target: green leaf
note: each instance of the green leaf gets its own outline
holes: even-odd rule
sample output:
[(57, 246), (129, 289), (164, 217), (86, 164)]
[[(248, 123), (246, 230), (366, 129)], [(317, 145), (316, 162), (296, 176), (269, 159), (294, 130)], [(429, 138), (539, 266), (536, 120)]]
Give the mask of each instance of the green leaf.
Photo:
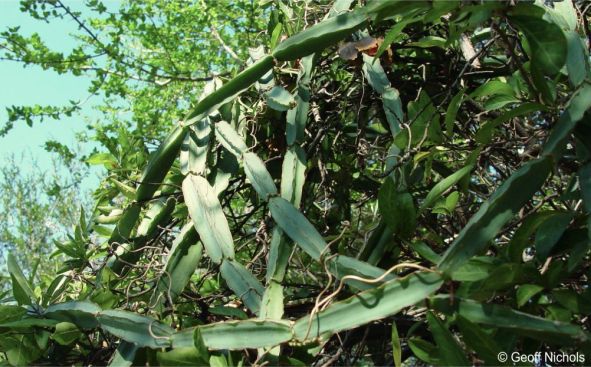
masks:
[(566, 63), (568, 74), (568, 76), (572, 86), (577, 87), (583, 82), (589, 73), (589, 69), (588, 50), (584, 47), (584, 42), (576, 32), (571, 31), (566, 33), (566, 36), (568, 44), (568, 51)]
[(209, 366), (212, 367), (227, 367), (229, 366), (227, 361), (224, 355), (223, 354), (221, 355), (211, 355), (209, 361)]
[(61, 322), (55, 325), (55, 330), (51, 337), (54, 340), (59, 344), (64, 345), (69, 345), (78, 339), (82, 334), (76, 325), (68, 322)]
[(474, 167), (473, 165), (469, 165), (464, 167), (440, 181), (431, 189), (426, 197), (422, 203), (420, 207), (419, 212), (423, 211), (428, 208), (432, 205), (450, 188), (458, 182), (464, 177), (469, 174)]
[(439, 351), (439, 355), (444, 365), (455, 366), (466, 366), (470, 364), (465, 355), (465, 353), (456, 340), (455, 340), (453, 335), (444, 325), (432, 312), (427, 312), (427, 319), (434, 339), (437, 345)]
[(266, 95), (267, 101), (267, 105), (271, 108), (278, 111), (286, 111), (290, 109), (295, 108), (297, 104), (295, 99), (293, 95), (284, 88), (280, 86), (274, 86)]
[(193, 345), (197, 352), (199, 356), (203, 359), (207, 360), (208, 356), (209, 356), (209, 352), (203, 338), (201, 333), (201, 329), (199, 327), (194, 329), (193, 336)]
[(36, 298), (34, 293), (30, 285), (27, 281), (15, 257), (10, 251), (7, 256), (7, 269), (10, 274), (12, 281), (12, 290), (15, 300), (21, 305), (25, 304), (30, 305), (34, 302)]
[(417, 41), (408, 43), (408, 47), (409, 46), (424, 48), (430, 48), (432, 47), (445, 48), (446, 44), (447, 44), (447, 40), (444, 38), (436, 36), (425, 36)]
[(491, 140), (494, 129), (501, 125), (501, 124), (514, 118), (520, 116), (529, 114), (534, 112), (546, 110), (546, 107), (540, 104), (536, 103), (525, 103), (503, 113), (492, 121), (488, 121), (484, 123), (478, 131), (476, 135), (476, 139), (479, 143), (486, 144)]
[(530, 245), (529, 239), (539, 226), (547, 217), (552, 215), (553, 212), (549, 211), (543, 211), (534, 213), (526, 218), (515, 232), (506, 250), (508, 258), (514, 262), (518, 262), (522, 260), (523, 251)]
[(551, 15), (556, 15), (560, 17), (564, 24), (562, 25), (564, 29), (573, 31), (577, 29), (578, 19), (577, 13), (572, 0), (564, 0), (559, 2), (553, 3), (553, 9), (547, 9)]
[(456, 322), (463, 337), (462, 339), (468, 347), (475, 351), (479, 358), (483, 360), (488, 365), (498, 365), (499, 361), (498, 356), (503, 350), (491, 336), (489, 335), (480, 327), (471, 322), (467, 319), (461, 316), (457, 316), (455, 322)]
[(256, 154), (248, 152), (243, 155), (244, 163), (244, 169), (247, 177), (260, 197), (266, 201), (270, 195), (277, 195), (277, 189), (273, 181), (273, 179), (267, 170), (264, 163)]
[(296, 321), (294, 328), (295, 337), (299, 340), (312, 339), (317, 337), (326, 332), (335, 333), (339, 331), (353, 328), (395, 314), (404, 308), (415, 304), (421, 301), (437, 290), (443, 282), (439, 274), (431, 273), (417, 272), (403, 279), (395, 279), (373, 289), (361, 292), (350, 298), (332, 304), (322, 311), (312, 316), (305, 316)]
[(125, 341), (120, 341), (119, 345), (115, 351), (109, 364), (109, 367), (128, 367), (132, 366), (137, 352), (139, 348), (135, 344)]
[[(204, 344), (207, 348), (215, 350), (222, 349), (228, 349), (235, 350), (249, 348), (257, 348), (277, 345), (288, 341), (292, 339), (292, 333), (289, 323), (285, 321), (255, 320), (246, 320), (242, 321), (230, 321), (210, 324), (198, 327), (202, 336)], [(194, 345), (194, 329), (187, 329), (176, 333), (173, 337), (173, 348), (186, 347)]]
[(558, 289), (553, 291), (552, 290), (552, 295), (555, 300), (561, 305), (570, 311), (576, 314), (589, 314), (591, 311), (591, 307), (585, 298), (574, 291), (569, 289)]
[(117, 188), (121, 194), (128, 198), (133, 200), (134, 199), (136, 194), (136, 190), (134, 188), (127, 185), (113, 178), (110, 178), (110, 180)]
[[(266, 91), (272, 88), (275, 84), (274, 76), (272, 70), (270, 70), (262, 76), (255, 84), (255, 88), (260, 92)], [(257, 47), (249, 47), (248, 52), (250, 57), (247, 63), (250, 65), (255, 62), (266, 56), (265, 48), (262, 44)], [(281, 23), (278, 23), (272, 35), (271, 45), (270, 50), (274, 49), (277, 41), (279, 41), (273, 37), (279, 37), (281, 33)], [(225, 120), (230, 121), (229, 118)]]
[(175, 348), (169, 351), (163, 352), (157, 352), (156, 356), (160, 366), (196, 366), (207, 365), (208, 359), (203, 359), (199, 354), (196, 348), (192, 347), (187, 347), (183, 348)]
[(414, 232), (416, 225), (416, 211), (412, 196), (406, 191), (399, 191), (396, 186), (392, 178), (388, 177), (378, 192), (378, 198), (379, 208), (383, 219), (391, 230), (396, 234), (406, 237), (410, 236)]
[(440, 365), (439, 354), (439, 350), (432, 344), (422, 339), (418, 338), (408, 338), (408, 344), (414, 355), (419, 359), (429, 364), (434, 365)]
[(213, 189), (205, 178), (198, 176), (189, 175), (185, 179), (182, 186), (183, 190), (183, 194), (193, 223), (210, 258), (216, 263), (220, 263), (223, 258), (233, 259), (234, 255), (234, 249), (232, 236), (228, 224), (227, 220), (222, 210), (221, 205)]
[(391, 132), (393, 136), (396, 136), (401, 129), (404, 118), (402, 108), (402, 103), (400, 99), (398, 90), (392, 87), (388, 78), (379, 60), (363, 53), (363, 65), (362, 69), (365, 77), (370, 85), (377, 93), (381, 95), (384, 112)]
[(361, 260), (365, 261), (369, 264), (374, 265), (378, 264), (382, 259), (388, 248), (391, 244), (393, 233), (385, 223), (384, 219), (381, 219), (379, 223), (372, 231), (362, 250), (357, 257)]
[(15, 321), (21, 319), (26, 313), (26, 309), (20, 306), (12, 305), (0, 304), (0, 323), (5, 323)]
[(548, 80), (547, 79), (539, 64), (534, 62), (530, 63), (531, 78), (533, 85), (539, 94), (542, 98), (542, 100), (545, 104), (552, 105), (555, 103), (557, 97), (556, 92), (555, 85)]
[(118, 164), (117, 160), (112, 154), (108, 153), (95, 153), (86, 159), (86, 163), (87, 163), (91, 165), (100, 165), (100, 164), (104, 165), (106, 169), (111, 169), (117, 166)]
[(115, 310), (107, 310), (99, 313), (97, 319), (101, 328), (117, 337), (141, 347), (158, 348), (170, 346), (171, 340), (174, 330), (168, 326), (154, 319), (136, 314), (131, 312)]
[(585, 83), (572, 97), (567, 108), (561, 115), (555, 126), (552, 130), (544, 146), (543, 154), (550, 154), (555, 156), (558, 158), (565, 145), (566, 141), (577, 124), (583, 117), (585, 113), (591, 106), (591, 84)]
[(564, 33), (557, 25), (544, 20), (539, 17), (524, 15), (510, 15), (509, 20), (519, 28), (525, 35), (530, 46), (531, 50), (530, 60), (544, 73), (550, 76), (557, 74), (565, 63), (567, 52), (567, 43)]
[(420, 255), (418, 256), (420, 256), (433, 264), (437, 264), (440, 260), (441, 256), (431, 249), (425, 242), (419, 241), (418, 242), (414, 242), (410, 244), (410, 247)]
[(465, 96), (465, 90), (461, 89), (451, 100), (446, 111), (444, 123), (447, 135), (451, 136), (453, 132), (453, 126), (455, 122), (457, 114)]
[(420, 17), (412, 16), (408, 14), (398, 22), (385, 34), (384, 39), (382, 43), (379, 47), (373, 60), (378, 60), (379, 58), (384, 52), (393, 42), (397, 40), (399, 36), (407, 25), (411, 24), (420, 20)]
[(487, 278), (494, 269), (499, 265), (490, 260), (490, 257), (477, 257), (469, 260), (456, 270), (452, 275), (452, 279), (456, 281), (464, 281), (468, 282), (481, 280)]
[(414, 146), (423, 140), (426, 133), (430, 141), (437, 143), (442, 139), (439, 122), (440, 118), (439, 112), (435, 108), (429, 96), (425, 90), (421, 90), (417, 100), (408, 103), (408, 120), (410, 123), (410, 129), (404, 129), (396, 136), (394, 142), (401, 149), (406, 149), (409, 144), (410, 137), (410, 146)]
[(264, 288), (257, 278), (241, 264), (232, 260), (224, 259), (220, 268), (221, 275), (226, 281), (230, 289), (238, 296), (242, 299), (244, 303), (253, 313), (258, 314), (260, 307), (262, 297), (264, 292)]
[(445, 215), (451, 215), (453, 212), (458, 202), (460, 195), (458, 191), (454, 191), (449, 194), (446, 198), (442, 199), (437, 202), (432, 210), (433, 213)]
[(515, 96), (513, 89), (510, 84), (502, 81), (496, 80), (491, 80), (483, 84), (470, 94), (470, 98), (479, 98), (498, 95), (514, 98)]
[(438, 265), (439, 269), (445, 273), (452, 274), (465, 262), (471, 257), (482, 251), (495, 236), (498, 232), (533, 195), (545, 181), (552, 168), (552, 159), (545, 157), (528, 162), (512, 174), (493, 194), (480, 208), (476, 214), (472, 217), (445, 253)]
[(322, 252), (327, 245), (323, 238), (314, 227), (306, 218), (303, 214), (296, 209), (290, 202), (280, 197), (274, 197), (269, 200), (269, 207), (271, 215), (280, 228), (307, 253), (315, 260), (319, 260)]
[(536, 253), (537, 258), (542, 261), (546, 259), (550, 254), (553, 248), (558, 242), (572, 220), (574, 216), (574, 213), (568, 212), (555, 212), (551, 215), (546, 217), (540, 225), (536, 233), (535, 241)]
[(282, 32), (282, 28), (283, 28), (281, 23), (278, 23), (273, 30), (271, 35), (270, 48), (271, 50), (275, 49), (277, 45)]
[(391, 340), (393, 359), (395, 367), (401, 367), (402, 363), (402, 353), (401, 344), (397, 329), (395, 322), (393, 322), (392, 325)]
[[(587, 213), (591, 215), (591, 162), (588, 162), (580, 168), (578, 172), (579, 184), (584, 207)], [(591, 233), (591, 228), (588, 227), (589, 233)]]
[(29, 334), (23, 335), (15, 335), (13, 339), (15, 343), (14, 347), (7, 349), (5, 353), (9, 363), (13, 366), (28, 366), (43, 355), (43, 351), (38, 346), (33, 336)]
[(588, 341), (590, 336), (578, 326), (546, 319), (517, 311), (502, 305), (490, 304), (481, 304), (475, 301), (452, 298), (446, 295), (438, 295), (431, 298), (430, 304), (434, 309), (447, 315), (457, 314), (474, 323), (510, 330), (521, 335), (540, 340), (554, 343), (575, 344)]

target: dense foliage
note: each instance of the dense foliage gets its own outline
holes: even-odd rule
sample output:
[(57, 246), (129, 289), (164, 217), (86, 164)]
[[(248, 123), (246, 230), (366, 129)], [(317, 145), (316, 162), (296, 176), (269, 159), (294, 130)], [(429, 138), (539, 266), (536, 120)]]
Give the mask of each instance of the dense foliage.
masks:
[[(94, 73), (92, 92), (105, 96), (104, 119), (90, 128), (105, 149), (87, 158), (90, 164), (103, 164), (109, 173), (94, 194), (93, 212), (81, 215), (70, 238), (55, 245), (68, 258), (51, 283), (32, 284), (12, 254), (7, 258), (14, 294), (1, 305), (0, 346), (9, 364), (217, 365), (268, 364), (304, 365), (413, 364), (457, 365), (514, 363), (498, 359), (499, 352), (530, 354), (540, 351), (579, 353), (577, 362), (590, 361), (589, 289), (591, 230), (591, 87), (589, 75), (588, 6), (574, 2), (338, 1), (329, 4), (300, 1), (222, 2), (132, 1), (113, 13), (97, 0), (85, 1), (98, 17), (84, 21), (60, 1), (25, 0), (22, 8), (40, 19), (75, 19), (80, 25), (82, 46), (66, 56), (46, 49), (39, 37), (24, 38), (15, 28), (1, 34), (6, 58), (74, 74)], [(14, 106), (11, 122), (67, 112), (68, 106), (32, 108)]]
[[(49, 257), (55, 249), (53, 240), (64, 237), (79, 220), (80, 207), (88, 206), (90, 193), (81, 188), (81, 178), (87, 175), (88, 168), (75, 160), (68, 162), (58, 158), (53, 159), (49, 165), (42, 165), (34, 161), (29, 170), (23, 169), (22, 162), (31, 160), (32, 156), (24, 154), (20, 156), (10, 156), (2, 164), (0, 171), (0, 245), (4, 254), (11, 252), (16, 256), (22, 270), (37, 281), (51, 281), (62, 264), (60, 256)], [(5, 255), (0, 260), (0, 299), (12, 295), (10, 277), (6, 269)]]

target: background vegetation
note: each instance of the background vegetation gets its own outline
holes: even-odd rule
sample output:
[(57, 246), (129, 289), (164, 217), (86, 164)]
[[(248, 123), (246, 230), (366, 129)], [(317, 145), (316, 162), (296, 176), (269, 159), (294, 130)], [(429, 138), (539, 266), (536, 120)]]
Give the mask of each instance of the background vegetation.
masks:
[[(32, 180), (8, 165), (4, 179), (20, 183), (1, 192), (8, 211), (0, 233), (11, 252), (5, 258), (10, 281), (0, 307), (0, 349), (5, 364), (220, 365), (268, 364), (295, 365), (499, 365), (498, 353), (549, 351), (581, 354), (578, 363), (590, 360), (588, 276), (591, 232), (591, 158), (588, 5), (582, 2), (377, 1), (129, 1), (113, 12), (98, 0), (84, 1), (92, 17), (83, 17), (59, 0), (22, 0), (21, 9), (41, 21), (78, 23), (79, 46), (67, 55), (47, 48), (40, 35), (25, 36), (15, 27), (0, 34), (4, 59), (93, 79), (89, 92), (102, 98), (99, 121), (87, 127), (99, 149), (87, 157), (54, 142), (47, 147), (69, 166), (102, 165), (108, 172), (89, 202), (73, 182)], [(78, 112), (76, 106), (11, 106), (5, 134), (20, 120), (28, 123)], [(30, 200), (41, 189), (56, 199), (48, 203)], [(76, 213), (73, 229), (63, 236), (61, 232)], [(31, 252), (46, 255), (32, 262)], [(13, 197), (4, 191), (24, 193)]]

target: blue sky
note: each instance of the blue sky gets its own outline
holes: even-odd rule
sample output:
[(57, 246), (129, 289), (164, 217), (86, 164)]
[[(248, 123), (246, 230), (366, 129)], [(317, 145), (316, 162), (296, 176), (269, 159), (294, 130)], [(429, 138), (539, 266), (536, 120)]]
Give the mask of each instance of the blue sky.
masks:
[[(7, 119), (6, 107), (13, 105), (67, 105), (70, 100), (83, 101), (89, 96), (87, 90), (91, 80), (87, 78), (57, 73), (34, 66), (23, 67), (20, 63), (8, 61), (0, 61), (0, 126), (3, 126)], [(91, 97), (83, 106), (80, 113), (74, 116), (56, 120), (47, 119), (41, 123), (35, 123), (31, 128), (22, 121), (15, 123), (15, 127), (5, 136), (0, 138), (0, 165), (4, 163), (9, 155), (14, 154), (18, 157), (25, 153), (21, 166), (23, 170), (32, 169), (32, 161), (36, 159), (40, 167), (49, 167), (50, 159), (43, 147), (46, 140), (56, 140), (71, 147), (76, 146), (75, 133), (85, 129), (85, 119), (97, 117), (92, 105), (100, 103), (100, 97)], [(49, 24), (35, 19), (21, 12), (18, 0), (0, 0), (0, 29), (4, 30), (6, 27), (19, 26), (23, 34), (28, 35), (37, 32), (50, 48), (67, 53), (76, 45), (75, 39), (68, 35), (77, 31), (77, 26), (72, 20), (59, 20)], [(83, 10), (82, 2), (78, 0), (63, 1), (75, 10)], [(86, 181), (84, 186), (90, 187), (99, 182), (95, 176)], [(119, 0), (105, 1), (106, 5), (117, 7)], [(91, 146), (81, 147), (87, 153)]]

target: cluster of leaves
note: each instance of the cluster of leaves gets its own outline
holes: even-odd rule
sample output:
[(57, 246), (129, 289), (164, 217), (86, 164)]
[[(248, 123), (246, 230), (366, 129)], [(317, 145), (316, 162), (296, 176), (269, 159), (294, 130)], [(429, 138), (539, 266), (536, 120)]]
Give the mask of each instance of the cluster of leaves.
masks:
[[(59, 257), (48, 258), (55, 249), (53, 240), (66, 236), (71, 229), (78, 221), (80, 207), (73, 203), (83, 206), (88, 204), (88, 192), (84, 193), (80, 184), (83, 177), (87, 175), (87, 168), (75, 161), (73, 156), (70, 160), (52, 159), (50, 165), (43, 166), (37, 162), (32, 164), (30, 171), (22, 169), (21, 162), (32, 158), (25, 154), (21, 156), (11, 156), (4, 161), (0, 173), (0, 206), (2, 210), (0, 214), (0, 243), (3, 253), (13, 252), (30, 279), (41, 283), (51, 281), (59, 267)], [(0, 282), (0, 297), (4, 299), (12, 294), (4, 256), (0, 260), (3, 276)], [(58, 142), (48, 142), (48, 147), (55, 150), (64, 149)], [(63, 155), (75, 155), (67, 149)]]
[[(127, 79), (118, 79), (120, 96), (163, 96), (149, 107), (133, 102), (133, 132), (118, 120), (96, 132), (107, 151), (90, 156), (89, 163), (103, 164), (110, 173), (95, 194), (95, 209), (89, 218), (81, 216), (73, 237), (57, 246), (69, 258), (45, 292), (36, 292), (11, 256), (9, 263), (14, 299), (2, 305), (0, 346), (10, 364), (47, 363), (198, 365), (229, 365), (251, 363), (340, 365), (418, 362), (440, 365), (498, 364), (501, 351), (588, 353), (591, 348), (588, 314), (591, 231), (591, 133), (587, 8), (569, 1), (547, 3), (371, 1), (338, 0), (328, 6), (297, 2), (263, 3), (257, 18), (239, 17), (240, 21), (259, 26), (263, 16), (269, 19), (265, 36), (257, 37), (240, 74), (214, 77), (193, 100), (194, 83), (179, 82), (179, 90), (161, 82), (165, 74), (188, 75), (204, 50), (190, 47), (187, 29), (204, 18), (185, 18), (185, 8), (139, 2), (103, 24), (123, 24), (136, 34), (113, 33), (114, 71), (155, 81), (144, 88), (133, 88)], [(163, 14), (153, 25), (176, 31), (158, 43), (167, 57), (151, 59), (153, 43), (139, 43), (140, 56), (126, 54), (149, 28), (143, 20), (133, 29), (130, 21), (152, 13)], [(246, 60), (244, 50), (225, 43), (240, 37), (237, 32), (223, 35), (221, 26), (211, 29), (225, 58)], [(223, 61), (204, 58), (196, 64), (216, 72)], [(172, 119), (181, 119), (164, 139), (159, 136)], [(376, 49), (355, 48), (371, 37)], [(343, 58), (335, 50), (357, 49)], [(196, 4), (193, 16), (204, 16)], [(161, 140), (157, 149), (150, 149), (155, 139)], [(97, 48), (101, 41), (86, 39)], [(40, 12), (33, 1), (29, 10)]]

